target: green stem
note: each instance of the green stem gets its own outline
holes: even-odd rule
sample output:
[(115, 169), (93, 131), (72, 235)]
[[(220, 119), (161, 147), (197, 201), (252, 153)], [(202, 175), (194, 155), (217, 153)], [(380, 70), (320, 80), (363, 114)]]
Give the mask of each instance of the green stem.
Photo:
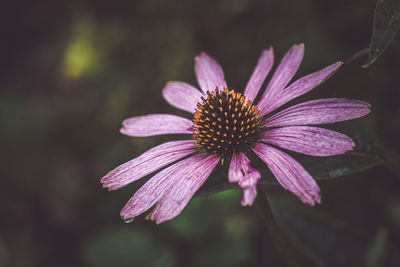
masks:
[(283, 232), (279, 226), (276, 221), (268, 200), (263, 190), (259, 189), (255, 204), (256, 209), (260, 212), (268, 230), (270, 235), (272, 238), (277, 249), (281, 255), (287, 266), (291, 267), (308, 266), (306, 267), (316, 266), (316, 263), (304, 255), (292, 242)]

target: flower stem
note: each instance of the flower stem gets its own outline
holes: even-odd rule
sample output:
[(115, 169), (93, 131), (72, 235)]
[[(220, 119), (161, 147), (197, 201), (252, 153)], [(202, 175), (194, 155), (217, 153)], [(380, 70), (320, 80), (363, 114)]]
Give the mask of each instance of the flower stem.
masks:
[(256, 208), (262, 216), (270, 235), (273, 240), (276, 247), (283, 259), (287, 266), (292, 267), (296, 267), (305, 266), (309, 267), (314, 266), (320, 265), (309, 258), (295, 246), (291, 240), (286, 236), (279, 226), (276, 221), (268, 200), (263, 190), (259, 188), (257, 197), (255, 203)]

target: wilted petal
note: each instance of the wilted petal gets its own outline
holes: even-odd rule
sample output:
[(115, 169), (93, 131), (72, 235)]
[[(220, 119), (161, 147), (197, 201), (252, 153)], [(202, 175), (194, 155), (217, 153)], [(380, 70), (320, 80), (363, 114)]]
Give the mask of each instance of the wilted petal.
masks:
[(224, 76), (223, 70), (216, 60), (215, 60), (203, 52), (198, 56), (196, 56), (195, 61), (195, 73), (200, 87), (204, 93), (215, 90), (217, 87), (222, 90), (223, 88), (227, 88), (226, 82)]
[(308, 101), (291, 107), (284, 110), (266, 119), (265, 124), (266, 127), (292, 126), (301, 125), (324, 124), (347, 120), (358, 118), (370, 113), (370, 104), (364, 101), (339, 98), (328, 98), (326, 99), (320, 99)]
[(123, 121), (123, 126), (120, 131), (121, 133), (129, 136), (138, 137), (142, 137), (159, 135), (170, 134), (193, 134), (192, 125), (193, 125), (191, 121), (185, 118), (179, 116), (168, 114), (151, 114), (149, 115), (140, 116), (129, 118)]
[(193, 153), (197, 150), (192, 140), (182, 140), (178, 141), (172, 141), (157, 146), (147, 151), (138, 157), (114, 169), (101, 179), (101, 183), (103, 183), (103, 187), (107, 188), (110, 190), (116, 190), (153, 172), (177, 160)]
[(258, 105), (260, 111), (261, 117), (272, 111), (280, 107), (290, 101), (308, 92), (329, 78), (343, 63), (341, 62), (337, 62), (319, 71), (315, 72), (297, 80), (286, 88), (273, 95), (272, 97), (267, 99), (268, 101), (262, 102), (262, 105)]
[(202, 92), (196, 88), (186, 83), (177, 81), (168, 82), (162, 91), (162, 94), (165, 100), (171, 105), (178, 108), (189, 112), (194, 113), (197, 103), (201, 100)]
[(286, 54), (281, 61), (262, 96), (258, 105), (262, 107), (264, 103), (268, 103), (271, 98), (282, 90), (290, 81), (293, 77), (297, 71), (300, 65), (303, 58), (304, 52), (304, 44), (300, 44), (298, 45), (294, 45)]
[(151, 219), (156, 221), (156, 223), (161, 223), (167, 220), (169, 220), (177, 216), (187, 204), (194, 194), (206, 180), (209, 176), (217, 164), (220, 158), (216, 156), (209, 156), (204, 159), (204, 155), (198, 155), (199, 159), (193, 166), (187, 168), (179, 174), (179, 178), (175, 180), (173, 184), (165, 192), (165, 193), (156, 206), (152, 214)]
[(257, 170), (250, 167), (250, 160), (242, 153), (237, 154), (233, 154), (230, 165), (229, 170), (229, 182), (237, 182), (243, 191), (243, 197), (241, 201), (241, 205), (252, 205), (254, 201), (257, 194), (257, 190), (256, 188), (258, 181), (261, 177), (259, 172)]
[(133, 218), (139, 215), (150, 208), (165, 195), (170, 187), (177, 183), (177, 181), (193, 171), (200, 166), (199, 164), (204, 156), (200, 155), (197, 155), (181, 161), (161, 171), (147, 181), (134, 195), (123, 208), (120, 214), (124, 221)]
[(318, 186), (314, 180), (304, 168), (299, 163), (286, 153), (264, 144), (257, 144), (253, 150), (264, 162), (268, 167), (282, 186), (296, 195), (305, 203), (310, 205), (314, 205), (314, 201), (320, 203), (320, 191)]
[(269, 50), (264, 50), (260, 57), (256, 66), (248, 82), (244, 91), (244, 96), (245, 96), (247, 100), (254, 101), (254, 100), (258, 93), (264, 81), (272, 67), (274, 58), (273, 51), (273, 50), (272, 46)]
[(264, 132), (263, 138), (261, 140), (268, 143), (290, 150), (309, 155), (316, 156), (329, 156), (341, 154), (351, 150), (355, 145), (351, 138), (343, 134), (333, 131), (317, 127), (303, 126), (293, 126), (291, 127), (287, 127), (271, 129)]

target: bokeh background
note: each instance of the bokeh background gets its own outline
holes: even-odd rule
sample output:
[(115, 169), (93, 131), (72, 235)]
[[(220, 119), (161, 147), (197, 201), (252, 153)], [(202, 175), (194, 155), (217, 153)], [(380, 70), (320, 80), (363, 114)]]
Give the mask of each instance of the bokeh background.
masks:
[[(194, 57), (203, 50), (221, 62), (230, 88), (242, 90), (262, 50), (273, 45), (277, 62), (294, 43), (305, 43), (305, 58), (296, 78), (340, 60), (346, 61), (359, 51), (368, 47), (372, 32), (373, 16), (376, 0), (299, 1), (213, 0), (196, 0), (96, 1), (86, 0), (52, 1), (11, 1), (2, 8), (0, 54), (0, 132), (1, 152), (0, 223), (0, 266), (34, 267), (59, 266), (89, 267), (127, 266), (285, 266), (256, 211), (252, 208), (240, 206), (241, 191), (233, 190), (194, 199), (176, 219), (158, 226), (141, 215), (130, 224), (124, 224), (119, 217), (120, 209), (143, 182), (138, 182), (116, 192), (107, 192), (98, 181), (107, 172), (170, 137), (132, 138), (121, 135), (119, 131), (121, 121), (130, 116), (165, 112), (183, 114), (167, 105), (160, 92), (168, 80), (181, 80), (197, 85), (193, 69)], [(323, 196), (322, 205), (314, 208), (305, 207), (293, 196), (279, 188), (270, 190), (281, 218), (286, 218), (286, 230), (301, 241), (301, 245), (328, 266), (397, 266), (391, 255), (398, 252), (400, 240), (400, 179), (383, 165), (341, 178), (319, 182)], [(326, 83), (300, 99), (305, 100), (318, 97), (346, 97), (366, 100), (373, 105), (372, 113), (360, 120), (366, 130), (377, 135), (385, 146), (393, 151), (400, 151), (400, 115), (399, 94), (400, 48), (394, 44), (369, 68), (361, 69), (367, 56), (362, 56), (346, 64)]]

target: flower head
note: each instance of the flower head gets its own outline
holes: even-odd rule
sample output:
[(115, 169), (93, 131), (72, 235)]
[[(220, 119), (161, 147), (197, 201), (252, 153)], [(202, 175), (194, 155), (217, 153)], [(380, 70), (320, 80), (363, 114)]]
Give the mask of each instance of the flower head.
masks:
[(254, 102), (265, 79), (273, 65), (273, 48), (263, 51), (243, 93), (229, 89), (225, 81), (223, 70), (216, 61), (204, 53), (195, 58), (195, 72), (201, 91), (185, 82), (168, 82), (162, 93), (167, 102), (173, 106), (193, 114), (191, 120), (179, 116), (167, 114), (156, 114), (134, 117), (124, 120), (121, 133), (136, 137), (170, 134), (183, 134), (192, 135), (187, 140), (171, 141), (157, 146), (147, 151), (140, 156), (118, 167), (101, 179), (103, 186), (111, 190), (115, 190), (156, 171), (162, 169), (145, 183), (132, 197), (121, 211), (121, 217), (125, 220), (131, 219), (156, 205), (150, 218), (160, 223), (173, 218), (180, 213), (195, 193), (206, 180), (222, 158), (230, 160), (228, 176), (230, 182), (236, 182), (243, 190), (242, 205), (252, 205), (257, 193), (256, 186), (261, 176), (258, 170), (251, 167), (248, 153), (255, 153), (268, 167), (282, 186), (296, 195), (306, 204), (313, 205), (321, 200), (319, 187), (311, 176), (297, 161), (277, 147), (313, 156), (328, 156), (342, 154), (353, 149), (355, 143), (348, 137), (340, 133), (310, 125), (330, 123), (358, 118), (370, 113), (370, 105), (364, 101), (336, 98), (328, 98), (309, 101), (285, 109), (271, 116), (269, 114), (295, 98), (308, 92), (324, 81), (338, 69), (342, 63), (338, 62), (306, 76), (288, 85), (299, 67), (304, 53), (304, 45), (294, 45), (282, 59), (265, 90), (256, 104)]

